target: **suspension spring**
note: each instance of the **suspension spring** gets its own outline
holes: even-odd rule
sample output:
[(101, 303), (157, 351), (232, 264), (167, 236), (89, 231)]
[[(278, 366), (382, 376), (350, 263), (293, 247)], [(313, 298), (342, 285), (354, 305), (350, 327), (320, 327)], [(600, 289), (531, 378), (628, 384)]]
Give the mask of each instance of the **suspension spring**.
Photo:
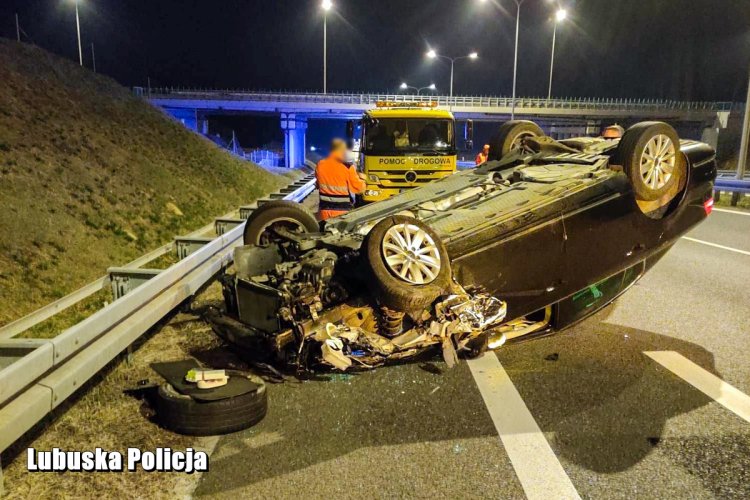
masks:
[(382, 322), (381, 327), (383, 334), (392, 337), (403, 332), (403, 325), (405, 314), (404, 312), (396, 311), (383, 306), (381, 309)]

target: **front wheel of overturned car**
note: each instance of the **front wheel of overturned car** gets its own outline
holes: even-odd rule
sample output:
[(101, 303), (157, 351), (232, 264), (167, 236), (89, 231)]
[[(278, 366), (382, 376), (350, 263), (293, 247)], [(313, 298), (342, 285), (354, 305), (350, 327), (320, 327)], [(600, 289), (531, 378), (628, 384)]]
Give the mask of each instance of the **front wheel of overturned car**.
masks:
[(499, 160), (512, 151), (521, 147), (523, 139), (531, 137), (542, 137), (545, 135), (540, 126), (531, 121), (525, 120), (511, 120), (503, 123), (496, 134), (490, 139), (490, 145), (489, 160)]
[(422, 311), (450, 289), (451, 271), (447, 251), (437, 234), (425, 224), (412, 217), (396, 215), (388, 217), (377, 223), (369, 233), (365, 241), (366, 259), (378, 290), (380, 302), (389, 308), (406, 313), (416, 319)]
[(252, 245), (265, 246), (273, 242), (275, 236), (274, 229), (281, 228), (295, 232), (303, 233), (319, 231), (319, 225), (314, 215), (304, 207), (294, 202), (282, 200), (275, 200), (262, 205), (253, 211), (246, 222), (243, 241), (245, 245)]
[(660, 199), (674, 190), (675, 186), (680, 184), (682, 177), (686, 175), (686, 162), (684, 156), (681, 152), (678, 134), (671, 125), (661, 122), (641, 122), (630, 127), (625, 133), (620, 142), (617, 152), (617, 158), (629, 180), (637, 200), (646, 201), (654, 201)]
[(164, 427), (180, 434), (198, 436), (226, 434), (249, 428), (262, 420), (267, 412), (267, 396), (265, 384), (260, 377), (228, 371), (229, 376), (245, 376), (257, 385), (257, 390), (240, 395), (212, 401), (199, 401), (188, 395), (179, 393), (172, 385), (167, 383), (160, 386), (154, 397), (153, 403), (158, 423)]

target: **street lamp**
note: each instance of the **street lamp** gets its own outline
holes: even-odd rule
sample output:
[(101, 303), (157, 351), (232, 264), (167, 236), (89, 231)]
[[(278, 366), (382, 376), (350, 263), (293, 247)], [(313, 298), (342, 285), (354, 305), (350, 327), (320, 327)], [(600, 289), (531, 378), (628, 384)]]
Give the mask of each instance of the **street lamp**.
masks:
[(333, 5), (331, 0), (323, 0), (321, 4), (321, 8), (323, 9), (324, 17), (323, 42), (323, 93), (327, 95), (327, 18), (328, 12), (332, 9)]
[(436, 85), (433, 83), (428, 86), (422, 87), (415, 87), (407, 85), (405, 82), (401, 84), (399, 88), (403, 90), (412, 89), (416, 91), (418, 93), (415, 95), (419, 96), (422, 90), (428, 89), (432, 91), (436, 91)]
[(450, 97), (454, 96), (453, 95), (454, 65), (455, 62), (462, 59), (471, 59), (473, 60), (478, 58), (478, 52), (472, 52), (465, 56), (453, 57), (453, 58), (446, 56), (438, 54), (434, 49), (430, 49), (425, 56), (431, 59), (441, 58), (450, 61), (451, 65), (450, 84)]
[(512, 97), (511, 116), (511, 120), (514, 119), (516, 102), (516, 92), (517, 70), (518, 50), (519, 38), (520, 16), (520, 11), (521, 5), (524, 0), (514, 0), (517, 6), (515, 40), (514, 59), (513, 76)]
[(563, 9), (559, 9), (555, 15), (555, 19), (553, 31), (552, 46), (551, 54), (550, 73), (549, 77), (548, 100), (552, 99), (551, 98), (552, 83), (554, 62), (556, 35), (557, 24), (565, 20), (567, 16), (567, 12)]
[(75, 6), (76, 23), (78, 43), (79, 60), (79, 64), (83, 67), (82, 51), (81, 36), (79, 16), (79, 0), (74, 0)]
[[(520, 8), (524, 1), (525, 0), (514, 0), (517, 6), (516, 18), (515, 41), (513, 71), (512, 99), (511, 108), (511, 119), (514, 119), (516, 102), (516, 93), (517, 71), (519, 37), (520, 19)], [(486, 0), (480, 0), (480, 3), (486, 3)]]

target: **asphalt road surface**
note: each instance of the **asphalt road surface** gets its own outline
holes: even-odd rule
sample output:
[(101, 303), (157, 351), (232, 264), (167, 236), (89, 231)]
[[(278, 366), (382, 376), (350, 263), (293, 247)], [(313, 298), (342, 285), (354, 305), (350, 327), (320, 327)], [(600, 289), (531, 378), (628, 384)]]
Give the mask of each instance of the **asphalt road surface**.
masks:
[(269, 414), (256, 428), (221, 438), (211, 456), (210, 471), (202, 476), (195, 495), (225, 498), (479, 498), (750, 498), (750, 343), (750, 212), (716, 211), (686, 238), (680, 241), (654, 269), (613, 305), (588, 320), (557, 335), (508, 345), (481, 358), (448, 370), (440, 359), (385, 368), (357, 375), (324, 375), (317, 380), (269, 386)]

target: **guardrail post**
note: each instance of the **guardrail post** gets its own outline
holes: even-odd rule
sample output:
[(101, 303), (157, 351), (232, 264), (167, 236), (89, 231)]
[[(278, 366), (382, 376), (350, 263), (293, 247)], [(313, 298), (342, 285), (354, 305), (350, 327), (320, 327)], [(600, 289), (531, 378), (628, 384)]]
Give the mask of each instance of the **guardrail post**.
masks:
[(240, 225), (246, 221), (244, 219), (226, 218), (215, 218), (215, 231), (218, 236), (220, 236), (224, 234), (228, 231)]
[(213, 240), (213, 238), (207, 237), (175, 237), (175, 249), (177, 258), (181, 260), (194, 252)]
[(144, 269), (122, 268), (109, 268), (108, 273), (110, 277), (114, 301), (125, 295), (162, 272), (160, 269)]

